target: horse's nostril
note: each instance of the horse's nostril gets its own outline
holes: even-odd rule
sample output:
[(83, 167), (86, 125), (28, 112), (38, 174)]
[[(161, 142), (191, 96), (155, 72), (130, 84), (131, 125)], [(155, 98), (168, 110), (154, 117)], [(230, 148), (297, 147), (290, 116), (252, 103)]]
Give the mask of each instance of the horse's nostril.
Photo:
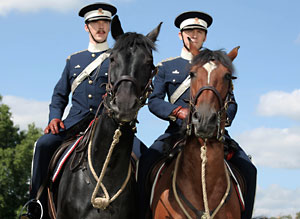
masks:
[(192, 116), (194, 118), (192, 119), (199, 120), (200, 119), (200, 115), (199, 112), (194, 112)]

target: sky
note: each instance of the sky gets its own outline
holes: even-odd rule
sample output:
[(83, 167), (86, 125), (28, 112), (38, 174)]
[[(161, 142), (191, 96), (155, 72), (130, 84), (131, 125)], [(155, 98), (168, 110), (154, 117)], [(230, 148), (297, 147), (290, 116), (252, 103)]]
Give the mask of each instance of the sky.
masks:
[[(240, 46), (238, 57), (233, 61), (238, 78), (234, 83), (234, 91), (238, 106), (238, 112), (232, 125), (229, 129), (230, 134), (251, 157), (258, 170), (257, 187), (254, 216), (281, 216), (300, 212), (300, 54), (300, 0), (253, 0), (249, 1), (235, 0), (216, 0), (212, 1), (188, 0), (180, 3), (173, 0), (114, 0), (109, 2), (115, 5), (124, 30), (146, 34), (152, 30), (162, 21), (163, 23), (157, 43), (157, 51), (153, 53), (155, 64), (164, 59), (180, 55), (182, 44), (178, 37), (178, 30), (174, 25), (175, 16), (185, 11), (199, 10), (210, 14), (214, 20), (208, 31), (207, 39), (204, 46), (210, 49), (223, 49), (228, 52), (236, 46)], [(2, 28), (0, 38), (1, 59), (0, 84), (0, 93), (3, 97), (3, 102), (11, 108), (14, 123), (22, 130), (26, 129), (28, 124), (34, 122), (39, 128), (44, 128), (48, 121), (48, 107), (54, 87), (60, 77), (64, 67), (66, 58), (72, 53), (86, 49), (88, 45), (88, 35), (84, 29), (84, 22), (78, 15), (79, 9), (85, 5), (94, 2), (85, 0), (0, 0), (0, 24)], [(159, 119), (149, 112), (146, 105), (139, 113), (138, 137), (148, 146), (166, 129), (168, 123)], [(110, 36), (108, 42), (112, 46), (114, 42)]]

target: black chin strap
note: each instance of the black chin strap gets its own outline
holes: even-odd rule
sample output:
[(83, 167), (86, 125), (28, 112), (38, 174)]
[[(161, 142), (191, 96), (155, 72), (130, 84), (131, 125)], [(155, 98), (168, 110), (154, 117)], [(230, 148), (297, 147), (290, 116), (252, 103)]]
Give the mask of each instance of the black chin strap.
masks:
[(180, 30), (181, 34), (184, 47), (186, 48), (189, 53), (190, 51), (190, 50), (186, 45), (184, 41), (183, 32), (183, 30)]
[(100, 42), (94, 38), (93, 34), (91, 32), (88, 24), (90, 23), (88, 22), (86, 22), (87, 27), (90, 34), (93, 40), (97, 43), (102, 43), (106, 41), (106, 40), (102, 42)]

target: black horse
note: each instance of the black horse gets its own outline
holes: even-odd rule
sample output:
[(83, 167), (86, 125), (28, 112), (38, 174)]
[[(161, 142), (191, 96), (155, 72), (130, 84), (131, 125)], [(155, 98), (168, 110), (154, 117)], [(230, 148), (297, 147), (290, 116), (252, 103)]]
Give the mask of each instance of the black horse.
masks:
[(131, 154), (138, 111), (144, 105), (150, 91), (151, 93), (152, 78), (155, 72), (153, 61), (152, 50), (155, 50), (155, 42), (160, 30), (161, 23), (146, 36), (132, 32), (124, 33), (117, 17), (112, 20), (112, 36), (116, 41), (110, 55), (110, 64), (107, 88), (107, 93), (103, 101), (104, 110), (94, 124), (90, 127), (91, 135), (88, 148), (83, 161), (78, 169), (71, 171), (69, 167), (72, 160), (72, 156), (66, 164), (60, 180), (56, 196), (57, 202), (56, 208), (57, 218), (113, 218), (111, 219), (137, 218), (136, 199), (136, 184), (131, 166)]

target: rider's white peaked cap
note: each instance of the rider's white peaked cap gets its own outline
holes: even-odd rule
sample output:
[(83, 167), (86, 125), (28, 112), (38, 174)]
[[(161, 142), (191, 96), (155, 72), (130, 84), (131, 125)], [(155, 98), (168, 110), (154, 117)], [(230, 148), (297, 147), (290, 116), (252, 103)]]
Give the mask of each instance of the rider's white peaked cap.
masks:
[(213, 20), (213, 18), (208, 14), (203, 12), (197, 11), (189, 11), (187, 12), (181, 13), (181, 14), (177, 16), (174, 22), (175, 26), (181, 30), (192, 29), (202, 29), (207, 30), (208, 27), (212, 24)]
[(79, 11), (79, 15), (80, 17), (84, 17), (85, 21), (86, 22), (98, 20), (111, 20), (112, 16), (116, 14), (117, 10), (113, 5), (107, 3), (99, 2), (100, 3), (96, 3), (88, 5), (84, 7)]

